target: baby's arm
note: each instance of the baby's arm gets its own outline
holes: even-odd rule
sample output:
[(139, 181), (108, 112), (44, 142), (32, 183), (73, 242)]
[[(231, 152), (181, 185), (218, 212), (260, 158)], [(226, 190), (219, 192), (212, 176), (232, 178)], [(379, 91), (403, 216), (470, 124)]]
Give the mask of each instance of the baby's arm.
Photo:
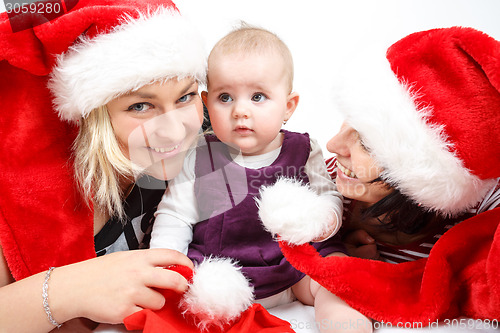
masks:
[[(314, 306), (315, 312), (315, 322), (320, 332), (339, 333), (369, 333), (373, 332), (372, 322), (370, 319), (351, 307), (340, 298), (332, 293), (310, 278), (310, 276), (306, 276), (292, 287), (292, 290), (297, 299), (304, 304)], [(328, 256), (342, 257), (346, 254), (340, 253), (333, 253)]]
[(309, 158), (305, 166), (305, 171), (309, 178), (311, 188), (316, 191), (317, 194), (324, 196), (329, 196), (332, 202), (332, 206), (334, 213), (332, 220), (331, 227), (324, 232), (323, 236), (313, 241), (323, 241), (331, 237), (337, 233), (341, 226), (342, 222), (342, 214), (343, 210), (342, 195), (337, 190), (335, 184), (328, 173), (323, 155), (320, 147), (317, 141), (311, 138), (311, 150)]
[(192, 229), (198, 220), (197, 204), (194, 192), (194, 171), (195, 149), (186, 156), (183, 170), (176, 178), (169, 182), (169, 185), (155, 213), (155, 220), (151, 237), (150, 248), (166, 248), (176, 250), (182, 253), (187, 254), (189, 244), (192, 240)]
[[(192, 240), (192, 224), (170, 212), (166, 209), (159, 209), (155, 214), (156, 217), (151, 237), (150, 248), (164, 248), (176, 250), (184, 254), (188, 253), (188, 247)], [(165, 194), (164, 198), (169, 195)]]

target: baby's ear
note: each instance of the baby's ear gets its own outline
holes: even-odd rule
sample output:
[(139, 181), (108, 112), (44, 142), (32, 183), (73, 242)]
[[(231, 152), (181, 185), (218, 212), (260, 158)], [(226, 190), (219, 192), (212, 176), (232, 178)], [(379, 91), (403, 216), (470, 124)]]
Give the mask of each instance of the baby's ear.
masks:
[(287, 98), (287, 112), (288, 119), (291, 117), (295, 110), (298, 104), (299, 100), (299, 94), (295, 92), (293, 92), (289, 94)]
[(207, 103), (207, 99), (208, 93), (207, 91), (202, 91), (201, 93), (201, 97), (203, 102), (205, 105), (206, 107)]

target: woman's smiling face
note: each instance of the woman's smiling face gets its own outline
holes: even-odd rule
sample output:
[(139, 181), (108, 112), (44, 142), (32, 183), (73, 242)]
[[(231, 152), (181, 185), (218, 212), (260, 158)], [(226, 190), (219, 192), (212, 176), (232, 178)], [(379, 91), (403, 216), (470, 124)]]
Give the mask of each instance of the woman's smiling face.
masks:
[(198, 91), (198, 83), (190, 77), (180, 80), (174, 78), (162, 83), (150, 84), (128, 94), (117, 98), (109, 102), (107, 106), (114, 132), (124, 155), (137, 165), (145, 169), (145, 173), (159, 179), (168, 180), (174, 178), (179, 172), (188, 149), (192, 147), (201, 126), (203, 118), (203, 107)]
[(336, 182), (338, 190), (346, 197), (371, 204), (377, 202), (393, 191), (387, 184), (380, 182), (371, 182), (378, 178), (382, 171), (370, 154), (364, 146), (357, 131), (344, 122), (339, 131), (335, 136), (331, 138), (327, 144), (327, 150), (337, 155), (337, 175)]

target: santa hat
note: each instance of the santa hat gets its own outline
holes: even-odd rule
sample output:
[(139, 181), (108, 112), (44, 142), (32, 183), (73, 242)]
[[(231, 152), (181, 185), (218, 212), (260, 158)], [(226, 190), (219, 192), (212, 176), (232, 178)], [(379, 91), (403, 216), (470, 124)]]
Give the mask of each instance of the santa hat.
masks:
[(165, 306), (159, 310), (144, 309), (125, 318), (124, 323), (128, 330), (140, 330), (145, 333), (159, 333), (163, 332), (182, 333), (216, 332), (223, 333), (251, 333), (258, 332), (275, 333), (293, 332), (289, 323), (270, 314), (259, 304), (253, 302), (253, 287), (251, 287), (241, 271), (240, 267), (232, 259), (209, 257), (195, 267), (194, 271), (184, 266), (172, 266), (167, 268), (177, 272), (185, 277), (189, 282), (188, 290), (181, 295), (169, 290), (160, 290), (166, 299)]
[(159, 7), (145, 13), (137, 12), (137, 18), (127, 15), (123, 17), (123, 21), (109, 32), (105, 32), (93, 37), (82, 37), (80, 41), (59, 58), (51, 76), (49, 87), (53, 91), (55, 107), (62, 119), (74, 121), (86, 116), (94, 109), (125, 93), (136, 90), (147, 84), (174, 78), (194, 77), (198, 82), (205, 82), (206, 70), (206, 57), (201, 36), (186, 19), (170, 7)]
[(455, 215), (477, 204), (493, 185), (492, 179), (500, 176), (500, 92), (500, 42), (473, 28), (453, 27), (413, 33), (388, 48), (385, 59), (369, 53), (368, 58), (355, 64), (341, 81), (337, 96), (340, 108), (349, 124), (360, 133), (361, 138), (376, 161), (383, 169), (382, 178), (423, 207), (448, 215)]

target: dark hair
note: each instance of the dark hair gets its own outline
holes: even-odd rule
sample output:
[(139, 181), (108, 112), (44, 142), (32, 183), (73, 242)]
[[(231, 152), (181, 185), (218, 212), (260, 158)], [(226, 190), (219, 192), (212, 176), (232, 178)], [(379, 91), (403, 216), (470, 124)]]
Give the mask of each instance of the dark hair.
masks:
[[(362, 213), (362, 218), (377, 218), (385, 228), (396, 231), (400, 231), (409, 234), (414, 234), (419, 232), (433, 220), (439, 217), (437, 213), (424, 208), (419, 205), (402, 193), (395, 187), (393, 192), (366, 209)], [(371, 182), (374, 183), (384, 181), (378, 178)], [(379, 217), (385, 214), (385, 215), (381, 220)]]

